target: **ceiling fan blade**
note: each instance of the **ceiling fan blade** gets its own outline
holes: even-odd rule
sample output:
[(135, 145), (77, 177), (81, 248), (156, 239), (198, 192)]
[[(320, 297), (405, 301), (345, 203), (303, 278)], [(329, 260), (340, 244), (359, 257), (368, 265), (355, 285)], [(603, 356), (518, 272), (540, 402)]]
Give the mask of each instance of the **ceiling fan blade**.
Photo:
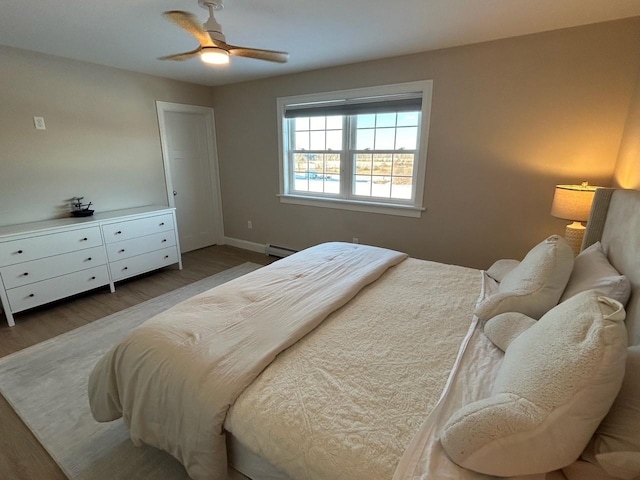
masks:
[(186, 60), (198, 55), (203, 48), (199, 47), (194, 50), (187, 52), (158, 57), (159, 60), (166, 60), (181, 61)]
[(212, 40), (207, 32), (203, 30), (202, 26), (195, 15), (188, 12), (175, 10), (173, 11), (168, 11), (163, 13), (164, 16), (178, 26), (182, 28), (195, 37), (199, 42), (201, 46), (215, 46)]
[(219, 47), (227, 50), (230, 55), (250, 58), (281, 63), (286, 63), (290, 55), (286, 52), (240, 47), (226, 44)]

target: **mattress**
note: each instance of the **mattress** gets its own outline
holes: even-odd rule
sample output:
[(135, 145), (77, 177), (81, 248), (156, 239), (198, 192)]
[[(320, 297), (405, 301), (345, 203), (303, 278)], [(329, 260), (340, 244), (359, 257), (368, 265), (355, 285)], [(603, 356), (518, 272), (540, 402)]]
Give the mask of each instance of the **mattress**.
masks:
[(228, 462), (234, 471), (239, 473), (251, 480), (291, 480), (289, 476), (275, 468), (264, 459), (251, 451), (229, 432), (226, 433), (226, 442)]
[(408, 259), (386, 272), (378, 281), (362, 290), (353, 300), (330, 316), (315, 330), (279, 355), (239, 397), (228, 413), (224, 427), (249, 451), (267, 461), (277, 471), (296, 479), (367, 480), (390, 479), (404, 451), (437, 402), (443, 390), (461, 344), (471, 325), (473, 311), (482, 289), (482, 273), (477, 270), (413, 259)]

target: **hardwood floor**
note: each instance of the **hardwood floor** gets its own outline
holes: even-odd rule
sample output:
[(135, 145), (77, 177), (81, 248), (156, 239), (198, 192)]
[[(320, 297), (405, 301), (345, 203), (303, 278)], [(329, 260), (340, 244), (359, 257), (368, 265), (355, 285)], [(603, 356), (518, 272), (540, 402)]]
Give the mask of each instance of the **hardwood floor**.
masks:
[[(228, 246), (214, 246), (183, 254), (183, 270), (170, 267), (115, 284), (116, 292), (112, 294), (107, 287), (15, 315), (16, 326), (11, 328), (7, 326), (4, 314), (0, 313), (0, 358), (111, 314), (245, 262), (252, 262), (264, 265), (274, 262), (274, 258), (261, 254)], [(67, 478), (4, 398), (0, 394), (0, 479), (15, 480), (63, 480)]]

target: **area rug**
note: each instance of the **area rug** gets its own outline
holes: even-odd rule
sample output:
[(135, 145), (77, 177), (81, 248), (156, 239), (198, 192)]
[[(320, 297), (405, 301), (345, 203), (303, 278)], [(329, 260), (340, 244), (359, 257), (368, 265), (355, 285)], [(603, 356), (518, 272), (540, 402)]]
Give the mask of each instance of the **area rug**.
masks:
[[(167, 453), (151, 447), (136, 448), (129, 439), (128, 431), (121, 419), (110, 423), (98, 423), (92, 418), (88, 404), (87, 381), (92, 368), (105, 352), (133, 328), (153, 316), (188, 298), (259, 268), (258, 264), (246, 263), (137, 305), (8, 356), (0, 360), (0, 391), (68, 477), (73, 480), (188, 480), (183, 466)], [(230, 478), (245, 478), (234, 473), (230, 473)]]

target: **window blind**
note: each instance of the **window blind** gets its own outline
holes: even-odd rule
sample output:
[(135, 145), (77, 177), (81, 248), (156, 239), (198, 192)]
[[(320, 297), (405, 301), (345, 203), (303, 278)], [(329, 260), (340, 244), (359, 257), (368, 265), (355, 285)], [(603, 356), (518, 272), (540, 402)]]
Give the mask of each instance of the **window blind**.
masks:
[(294, 118), (320, 116), (330, 116), (383, 113), (400, 112), (419, 112), (422, 108), (422, 92), (414, 93), (369, 97), (365, 97), (317, 102), (285, 105), (285, 118)]

